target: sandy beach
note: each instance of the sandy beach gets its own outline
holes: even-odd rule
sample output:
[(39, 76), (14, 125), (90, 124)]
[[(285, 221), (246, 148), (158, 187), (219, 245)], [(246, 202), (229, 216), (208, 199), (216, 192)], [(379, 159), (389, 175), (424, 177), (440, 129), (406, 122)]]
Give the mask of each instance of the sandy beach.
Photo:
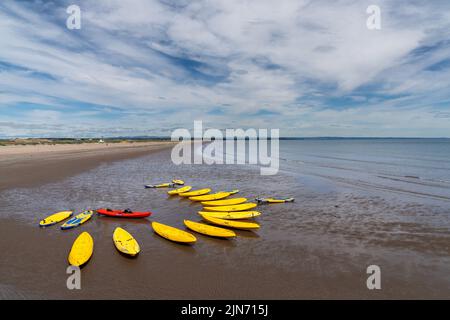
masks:
[[(351, 185), (349, 181), (331, 179), (326, 167), (316, 169), (317, 161), (292, 169), (284, 162), (277, 176), (261, 176), (258, 169), (246, 166), (196, 165), (173, 165), (170, 159), (170, 143), (155, 143), (103, 146), (44, 146), (37, 152), (30, 152), (30, 147), (1, 149), (0, 166), (2, 189), (0, 193), (0, 249), (3, 257), (0, 261), (0, 298), (26, 299), (336, 299), (449, 298), (448, 267), (450, 250), (448, 244), (448, 201), (440, 198), (425, 201), (414, 192), (406, 195), (404, 190), (389, 188), (381, 192), (363, 188), (362, 184)], [(198, 241), (190, 247), (165, 240), (153, 232), (149, 222), (156, 221), (186, 230), (182, 220), (202, 221), (197, 213), (202, 206), (187, 199), (167, 196), (166, 189), (143, 189), (143, 183), (163, 182), (178, 177), (195, 188), (210, 187), (214, 190), (241, 189), (239, 195), (249, 199), (274, 194), (296, 197), (295, 203), (257, 207), (263, 213), (256, 220), (262, 227), (256, 231), (237, 231), (237, 239), (222, 240), (196, 234)], [(148, 219), (130, 220), (96, 216), (78, 228), (62, 231), (58, 225), (43, 229), (36, 226), (39, 220), (51, 213), (66, 209), (82, 210), (101, 207), (120, 208), (154, 212)], [(82, 270), (82, 290), (68, 290), (66, 286), (67, 255), (75, 238), (83, 231), (88, 231), (95, 240), (94, 256)], [(137, 258), (129, 259), (118, 253), (112, 242), (112, 232), (119, 226), (130, 232), (140, 244), (141, 252)], [(380, 265), (382, 272), (382, 290), (368, 290), (366, 267), (373, 264)], [(394, 197), (396, 191), (402, 192), (399, 197)]]
[(0, 191), (7, 188), (22, 187), (37, 185), (56, 180), (90, 169), (102, 163), (141, 156), (156, 151), (173, 146), (174, 143), (169, 141), (159, 141), (155, 142), (140, 142), (100, 143), (67, 144), (47, 145), (26, 145), (4, 146), (0, 147)]

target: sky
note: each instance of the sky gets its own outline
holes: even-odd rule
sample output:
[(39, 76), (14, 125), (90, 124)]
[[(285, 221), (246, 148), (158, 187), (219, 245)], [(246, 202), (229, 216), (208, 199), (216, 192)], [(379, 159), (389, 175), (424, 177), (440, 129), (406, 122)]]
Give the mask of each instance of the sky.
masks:
[[(0, 5), (0, 138), (18, 137), (168, 136), (177, 128), (192, 128), (195, 120), (202, 120), (205, 128), (255, 128), (280, 129), (280, 136), (316, 137), (321, 136), (364, 137), (450, 137), (450, 1), (372, 0), (368, 1), (248, 0), (161, 0), (19, 1), (1, 0)], [(81, 30), (67, 29), (67, 6), (77, 4), (81, 10)], [(366, 23), (370, 15), (365, 11), (369, 5), (378, 5), (381, 11), (381, 30), (368, 30)]]

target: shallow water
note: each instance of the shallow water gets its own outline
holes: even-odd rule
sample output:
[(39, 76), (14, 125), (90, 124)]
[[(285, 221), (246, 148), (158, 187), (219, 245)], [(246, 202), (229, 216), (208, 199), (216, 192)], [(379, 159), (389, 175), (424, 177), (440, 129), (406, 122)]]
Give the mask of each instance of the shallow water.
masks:
[[(1, 261), (0, 288), (8, 288), (6, 296), (16, 291), (17, 297), (66, 298), (297, 298), (449, 298), (450, 227), (449, 176), (449, 163), (444, 161), (450, 153), (448, 140), (435, 142), (380, 140), (302, 140), (280, 142), (281, 171), (276, 176), (261, 176), (258, 167), (238, 165), (172, 165), (169, 152), (164, 151), (140, 158), (106, 164), (59, 182), (38, 187), (7, 190), (0, 194), (2, 233), (6, 235), (2, 243), (3, 257)], [(210, 187), (214, 190), (241, 189), (238, 195), (253, 199), (258, 196), (292, 196), (297, 199), (294, 203), (260, 206), (261, 216), (256, 219), (262, 226), (259, 231), (238, 231), (238, 239), (220, 240), (196, 234), (198, 241), (193, 247), (172, 243), (154, 234), (149, 221), (157, 221), (184, 229), (183, 219), (200, 220), (197, 212), (202, 206), (184, 198), (166, 196), (167, 189), (143, 189), (145, 183), (165, 182), (173, 178), (180, 178), (196, 188)], [(64, 209), (81, 210), (100, 207), (127, 208), (138, 211), (149, 210), (153, 212), (151, 218), (140, 220), (126, 220), (96, 216), (84, 226), (63, 232), (56, 226), (45, 229), (38, 228), (37, 223), (44, 215)], [(89, 231), (96, 242), (93, 258), (83, 269), (82, 290), (72, 292), (66, 288), (66, 258), (72, 242), (81, 231)], [(119, 254), (112, 243), (112, 231), (119, 225), (134, 235), (143, 250), (137, 258), (129, 259)], [(383, 289), (377, 292), (366, 288), (366, 267), (372, 263), (381, 266)]]

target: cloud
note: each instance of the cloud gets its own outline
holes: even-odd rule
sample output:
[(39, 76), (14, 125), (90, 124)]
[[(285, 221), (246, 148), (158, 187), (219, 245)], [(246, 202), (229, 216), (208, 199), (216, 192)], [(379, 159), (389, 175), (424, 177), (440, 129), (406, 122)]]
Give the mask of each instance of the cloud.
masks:
[[(204, 1), (135, 0), (129, 1), (78, 1), (82, 14), (82, 30), (68, 30), (65, 25), (67, 1), (58, 3), (35, 0), (26, 2), (3, 1), (0, 5), (0, 122), (5, 123), (26, 123), (21, 129), (3, 126), (0, 135), (109, 135), (162, 134), (177, 126), (191, 127), (194, 119), (202, 119), (211, 127), (282, 127), (281, 134), (306, 136), (345, 135), (450, 136), (449, 118), (440, 116), (448, 110), (450, 78), (449, 58), (450, 54), (450, 5), (444, 2), (374, 1), (316, 1), (298, 0), (275, 2), (268, 0), (250, 1), (228, 0)], [(373, 31), (366, 28), (366, 7), (371, 4), (379, 4), (382, 15), (382, 30)], [(47, 120), (54, 126), (38, 131), (34, 126)]]

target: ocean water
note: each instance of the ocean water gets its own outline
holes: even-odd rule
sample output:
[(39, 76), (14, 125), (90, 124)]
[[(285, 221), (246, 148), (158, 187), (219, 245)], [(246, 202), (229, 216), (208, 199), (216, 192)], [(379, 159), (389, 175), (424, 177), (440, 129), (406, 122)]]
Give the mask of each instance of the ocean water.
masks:
[[(0, 193), (0, 217), (5, 236), (1, 244), (4, 258), (0, 264), (0, 291), (5, 288), (21, 297), (39, 296), (55, 298), (250, 298), (449, 298), (450, 250), (450, 144), (449, 140), (395, 139), (349, 139), (335, 140), (308, 139), (280, 141), (280, 169), (277, 175), (261, 176), (259, 165), (174, 165), (167, 150), (138, 158), (103, 164), (84, 173), (38, 187), (10, 189)], [(262, 226), (258, 231), (239, 231), (236, 240), (221, 240), (196, 234), (198, 241), (194, 246), (185, 246), (170, 242), (154, 234), (150, 226), (151, 221), (161, 222), (186, 230), (182, 220), (202, 221), (197, 213), (203, 206), (187, 199), (167, 196), (167, 189), (144, 189), (143, 184), (165, 182), (177, 177), (197, 189), (209, 187), (215, 191), (239, 188), (241, 193), (235, 195), (253, 201), (256, 197), (273, 196), (288, 196), (297, 199), (293, 203), (257, 206), (262, 215), (255, 220)], [(79, 228), (61, 232), (57, 226), (44, 229), (37, 228), (38, 221), (48, 214), (65, 209), (83, 210), (98, 207), (129, 208), (138, 211), (149, 210), (154, 213), (148, 219), (128, 220), (96, 216)], [(65, 289), (67, 254), (74, 239), (82, 231), (89, 231), (95, 240), (94, 256), (83, 270), (83, 290), (74, 293)], [(141, 245), (142, 253), (135, 259), (127, 259), (117, 253), (112, 242), (112, 233), (118, 225), (134, 235)], [(383, 291), (375, 293), (366, 288), (366, 267), (372, 264), (380, 265), (383, 273)]]
[[(318, 184), (319, 189), (326, 190), (333, 188), (337, 184), (341, 187), (345, 187), (377, 193), (384, 196), (388, 195), (423, 201), (442, 200), (444, 205), (450, 201), (450, 139), (328, 139), (310, 138), (312, 139), (281, 140), (279, 146), (279, 175), (302, 176), (302, 179), (312, 184)], [(249, 141), (245, 143), (245, 150), (228, 149), (223, 145), (223, 159), (231, 155), (235, 163), (238, 157), (246, 158), (247, 168), (258, 168), (249, 164)], [(270, 150), (270, 141), (260, 141)], [(269, 167), (267, 163), (258, 167)]]
[(419, 198), (425, 201), (430, 199), (435, 200), (450, 201), (450, 139), (332, 139), (328, 140), (320, 139), (305, 139), (307, 140), (282, 141), (280, 150), (281, 168), (286, 172), (300, 172), (304, 174), (323, 178), (352, 187), (383, 193), (394, 193), (402, 197), (408, 197)]

